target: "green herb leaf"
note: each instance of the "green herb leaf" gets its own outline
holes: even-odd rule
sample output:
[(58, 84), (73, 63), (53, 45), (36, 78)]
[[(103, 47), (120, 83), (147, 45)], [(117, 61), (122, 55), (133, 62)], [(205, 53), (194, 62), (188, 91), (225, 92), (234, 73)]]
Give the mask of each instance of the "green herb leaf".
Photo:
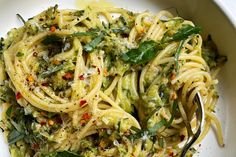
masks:
[(175, 100), (172, 107), (172, 114), (170, 115), (172, 115), (170, 119), (166, 124), (165, 126), (168, 128), (168, 126), (169, 128), (172, 123), (176, 114), (178, 105), (178, 101), (176, 100)]
[(20, 52), (17, 52), (16, 56), (19, 57), (25, 56), (24, 55), (24, 53)]
[(160, 147), (163, 148), (164, 146), (164, 140), (161, 136), (161, 138), (159, 138), (158, 142)]
[(140, 44), (138, 48), (134, 49), (132, 49), (122, 55), (121, 54), (121, 59), (126, 62), (128, 62), (134, 64), (143, 64), (149, 61), (155, 57), (158, 52), (158, 50), (161, 50), (162, 48), (162, 46), (154, 41), (152, 40), (148, 41), (145, 41)]
[(93, 29), (93, 30), (86, 32), (77, 32), (72, 34), (71, 36), (73, 37), (86, 36), (94, 36), (98, 35), (98, 33), (99, 29)]
[(6, 113), (7, 117), (9, 117), (10, 119), (12, 111), (13, 107), (13, 106), (12, 104), (9, 108), (8, 106), (8, 110), (7, 108)]
[(187, 39), (190, 35), (197, 34), (199, 34), (201, 31), (201, 27), (188, 25), (183, 25), (178, 31), (178, 32), (173, 35), (172, 40), (173, 41), (178, 41)]
[(175, 54), (175, 58), (176, 68), (178, 72), (179, 67), (178, 60), (179, 62), (179, 58), (181, 51), (181, 50), (183, 46), (184, 40), (181, 40)]
[(14, 129), (9, 133), (8, 137), (8, 141), (9, 145), (13, 144), (18, 141), (24, 138), (25, 135), (24, 134), (20, 132), (15, 129)]
[(164, 119), (163, 119), (157, 123), (151, 128), (146, 129), (144, 130), (140, 130), (140, 129), (133, 126), (130, 129), (135, 132), (135, 133), (128, 136), (128, 137), (130, 140), (134, 140), (139, 139), (145, 136), (149, 137), (156, 136), (158, 130), (167, 124), (167, 121)]
[(151, 128), (148, 129), (150, 135), (152, 136), (156, 135), (157, 131), (168, 123), (167, 122), (165, 119), (163, 119), (157, 123)]
[(100, 43), (102, 40), (104, 35), (102, 34), (101, 34), (95, 38), (89, 43), (84, 46), (84, 50), (87, 52), (91, 52), (95, 49), (98, 44), (100, 44)]
[(53, 34), (52, 35), (48, 35), (43, 39), (41, 43), (45, 45), (55, 44), (62, 43), (62, 38), (57, 35)]
[(129, 34), (130, 30), (127, 26), (124, 26), (120, 28), (115, 28), (111, 29), (113, 33), (118, 33), (125, 34)]
[(39, 77), (44, 78), (49, 76), (56, 72), (60, 71), (61, 70), (62, 70), (64, 65), (62, 63), (61, 65), (51, 66), (47, 69), (47, 71), (42, 72), (39, 76)]
[(79, 10), (74, 13), (75, 16), (79, 16), (79, 17), (83, 16), (85, 11), (83, 10)]

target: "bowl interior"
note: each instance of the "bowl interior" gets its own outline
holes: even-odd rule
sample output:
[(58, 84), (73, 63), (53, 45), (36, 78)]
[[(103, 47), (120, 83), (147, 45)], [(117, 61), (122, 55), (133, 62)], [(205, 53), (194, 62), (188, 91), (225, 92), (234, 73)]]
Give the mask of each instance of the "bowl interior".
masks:
[[(236, 83), (234, 77), (236, 73), (236, 55), (235, 51), (236, 35), (236, 31), (230, 21), (221, 10), (213, 1), (199, 0), (145, 0), (147, 1), (139, 0), (119, 0), (121, 1), (112, 0), (104, 2), (104, 0), (100, 0), (99, 5), (112, 5), (129, 9), (138, 12), (149, 10), (155, 13), (163, 9), (167, 9), (176, 15), (176, 8), (179, 15), (186, 19), (193, 20), (196, 25), (202, 26), (203, 30), (203, 36), (210, 34), (217, 45), (218, 49), (221, 54), (227, 55), (228, 61), (222, 69), (218, 76), (219, 80), (219, 84), (218, 86), (220, 98), (217, 106), (216, 113), (222, 124), (225, 142), (225, 148), (220, 148), (217, 142), (214, 131), (214, 125), (213, 128), (204, 140), (199, 150), (200, 152), (200, 156), (211, 156), (218, 157), (225, 156), (230, 157), (236, 154), (235, 144), (236, 138), (235, 133), (236, 129), (236, 125), (233, 120), (236, 119), (236, 105), (233, 104), (236, 102), (236, 97), (233, 90), (236, 89)], [(34, 1), (30, 0), (18, 1), (14, 1), (0, 0), (0, 36), (4, 36), (10, 28), (17, 27), (21, 25), (15, 15), (18, 13), (24, 17), (29, 18), (37, 14), (51, 6), (59, 3), (59, 8), (78, 8), (90, 3), (97, 1), (95, 0), (66, 0), (62, 1), (56, 0), (46, 0)], [(2, 133), (0, 133), (0, 140), (1, 154), (7, 157), (9, 154), (7, 146), (3, 139)]]

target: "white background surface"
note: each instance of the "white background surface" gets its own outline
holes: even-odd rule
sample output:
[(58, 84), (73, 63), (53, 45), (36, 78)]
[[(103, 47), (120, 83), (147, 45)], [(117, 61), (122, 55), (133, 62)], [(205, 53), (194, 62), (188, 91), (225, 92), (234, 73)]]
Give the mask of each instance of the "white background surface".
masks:
[[(192, 19), (195, 22), (204, 28), (204, 33), (210, 33), (218, 46), (220, 52), (228, 56), (229, 61), (227, 63), (220, 74), (219, 84), (220, 100), (216, 112), (222, 123), (224, 136), (226, 145), (224, 149), (219, 147), (213, 130), (211, 130), (209, 134), (203, 142), (200, 151), (202, 153), (195, 155), (202, 157), (236, 157), (236, 93), (235, 95), (236, 83), (235, 79), (236, 73), (236, 4), (236, 0), (213, 0), (227, 13), (228, 20), (223, 14), (210, 0), (112, 0), (117, 7), (124, 7), (136, 11), (143, 11), (148, 9), (155, 13), (161, 9), (173, 6), (177, 7), (181, 14), (186, 18)], [(58, 3), (60, 8), (76, 8), (74, 0), (0, 0), (0, 37), (5, 35), (7, 31), (11, 28), (20, 26), (21, 24), (17, 19), (15, 15), (16, 13), (20, 13), (23, 17), (28, 18), (33, 16), (53, 5)], [(3, 141), (3, 136), (0, 134), (0, 157), (9, 157), (7, 145)], [(235, 25), (234, 29), (228, 19)]]

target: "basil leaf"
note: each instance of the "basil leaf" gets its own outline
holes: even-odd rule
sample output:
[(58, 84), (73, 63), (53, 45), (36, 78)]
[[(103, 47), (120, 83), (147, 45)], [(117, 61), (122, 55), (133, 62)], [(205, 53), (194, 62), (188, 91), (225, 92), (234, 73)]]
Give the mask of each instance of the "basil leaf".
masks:
[(184, 40), (181, 40), (175, 54), (175, 58), (176, 68), (178, 72), (179, 67), (178, 60), (179, 62), (179, 58), (181, 51), (181, 50), (183, 46)]
[(152, 40), (148, 40), (150, 41), (145, 41), (140, 44), (138, 48), (129, 50), (129, 51), (121, 55), (121, 59), (126, 62), (128, 62), (134, 64), (143, 64), (149, 61), (155, 57), (159, 50), (163, 49), (161, 45)]
[(201, 27), (188, 25), (183, 25), (178, 31), (178, 32), (174, 34), (171, 40), (172, 41), (178, 41), (187, 39), (190, 35), (197, 34), (199, 34), (201, 31)]
[(130, 129), (135, 132), (135, 133), (128, 136), (129, 139), (132, 140), (139, 139), (146, 136), (147, 137), (157, 136), (156, 135), (156, 134), (158, 130), (159, 129), (166, 125), (167, 123), (168, 122), (164, 119), (163, 119), (157, 123), (151, 128), (145, 129), (146, 130), (141, 130), (133, 126)]
[(168, 128), (168, 126), (169, 128), (172, 123), (176, 114), (178, 105), (178, 101), (176, 101), (178, 100), (174, 101), (172, 108), (172, 114), (170, 119), (166, 124), (165, 126)]
[(12, 109), (13, 109), (13, 105), (12, 105), (9, 107), (8, 108), (6, 111), (6, 113), (7, 117), (11, 117)]
[(61, 71), (59, 70), (63, 69), (64, 64), (63, 66), (63, 64), (55, 66), (50, 66), (47, 70), (47, 71), (42, 72), (39, 76), (39, 77), (44, 78), (51, 75), (56, 72)]
[(148, 129), (150, 135), (152, 136), (156, 135), (156, 132), (161, 128), (167, 124), (167, 121), (164, 119), (163, 119), (157, 123), (151, 128)]
[(53, 45), (62, 44), (62, 38), (57, 35), (53, 34), (51, 35), (47, 35), (41, 42), (42, 44), (46, 45), (55, 44)]
[(101, 34), (95, 38), (89, 43), (84, 46), (84, 50), (87, 52), (91, 52), (95, 49), (98, 44), (100, 44), (100, 43), (102, 40), (104, 35), (102, 34)]
[(24, 138), (25, 135), (24, 134), (20, 132), (15, 129), (14, 129), (9, 133), (8, 137), (8, 141), (9, 145), (10, 145)]
[(99, 29), (93, 29), (93, 30), (86, 32), (76, 32), (71, 35), (73, 37), (86, 36), (94, 36), (98, 35), (98, 33)]

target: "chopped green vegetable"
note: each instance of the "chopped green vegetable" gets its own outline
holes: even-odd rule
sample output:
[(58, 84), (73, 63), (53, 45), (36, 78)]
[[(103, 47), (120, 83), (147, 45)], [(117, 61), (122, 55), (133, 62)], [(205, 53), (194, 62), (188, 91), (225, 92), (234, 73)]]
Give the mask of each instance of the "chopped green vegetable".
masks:
[(101, 34), (95, 38), (89, 43), (84, 46), (84, 50), (87, 52), (91, 52), (95, 49), (98, 44), (100, 44), (104, 36), (105, 35)]
[(179, 67), (178, 60), (179, 62), (179, 58), (181, 51), (181, 50), (183, 46), (184, 40), (181, 40), (175, 54), (175, 58), (176, 68), (178, 72)]
[(16, 56), (19, 57), (25, 56), (24, 55), (24, 53), (20, 52), (17, 52)]
[(140, 44), (138, 48), (132, 49), (125, 53), (121, 55), (121, 59), (126, 62), (128, 62), (134, 64), (143, 64), (149, 61), (155, 57), (158, 52), (158, 51), (162, 49), (162, 46), (154, 41), (152, 40), (148, 40), (150, 41), (145, 41)]
[(63, 69), (64, 65), (62, 63), (61, 65), (57, 65), (48, 67), (46, 71), (42, 72), (40, 75), (41, 78), (44, 78), (53, 74), (54, 73), (59, 71)]
[(216, 44), (215, 44), (210, 35), (208, 35), (207, 39), (203, 41), (202, 56), (207, 63), (210, 68), (211, 69), (218, 66), (223, 64), (227, 61), (227, 57), (223, 55), (220, 55), (218, 52)]

